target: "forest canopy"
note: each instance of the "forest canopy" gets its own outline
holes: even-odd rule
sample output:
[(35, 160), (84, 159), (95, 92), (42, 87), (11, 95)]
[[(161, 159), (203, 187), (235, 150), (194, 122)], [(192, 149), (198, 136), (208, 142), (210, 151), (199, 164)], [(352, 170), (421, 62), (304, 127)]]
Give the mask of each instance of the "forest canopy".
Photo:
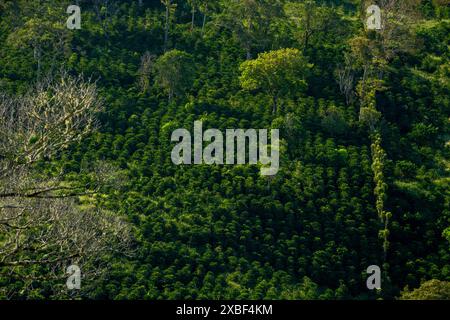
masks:
[[(160, 0), (77, 0), (0, 0), (0, 299), (419, 299), (449, 299), (450, 250), (450, 2), (446, 0)], [(205, 129), (280, 129), (280, 167), (276, 175), (262, 176), (257, 165), (176, 165), (171, 161), (172, 131), (181, 128), (192, 129), (195, 121), (202, 121)], [(81, 287), (73, 291), (66, 287), (66, 269), (71, 265), (81, 266)], [(368, 266), (380, 266), (382, 288), (372, 291), (366, 286)], [(369, 28), (367, 9), (371, 4), (381, 7), (379, 28)], [(80, 7), (79, 27), (66, 21), (75, 13), (66, 9), (72, 4)]]

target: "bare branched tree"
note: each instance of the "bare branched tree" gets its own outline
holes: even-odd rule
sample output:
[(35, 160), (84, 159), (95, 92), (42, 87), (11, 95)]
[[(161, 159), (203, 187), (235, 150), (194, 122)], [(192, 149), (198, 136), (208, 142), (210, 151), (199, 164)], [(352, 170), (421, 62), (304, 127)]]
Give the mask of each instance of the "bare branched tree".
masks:
[(346, 104), (349, 105), (353, 102), (354, 96), (354, 89), (355, 75), (350, 62), (348, 60), (348, 54), (346, 57), (346, 61), (335, 70), (335, 76), (341, 93), (345, 96), (346, 100)]
[[(381, 9), (381, 29), (375, 32), (376, 37), (370, 41), (373, 43), (371, 49), (372, 59), (381, 63), (388, 63), (395, 57), (401, 53), (412, 52), (417, 48), (417, 39), (415, 36), (415, 27), (421, 19), (420, 8), (421, 0), (379, 0), (375, 2)], [(372, 1), (367, 0), (363, 6), (364, 10), (374, 2)], [(361, 17), (366, 18), (366, 14), (364, 11)]]
[(95, 113), (101, 108), (95, 87), (91, 82), (84, 83), (81, 77), (74, 78), (63, 73), (58, 81), (47, 78), (34, 87), (27, 95), (17, 98), (10, 98), (4, 95), (0, 97), (0, 154), (2, 158), (0, 172), (11, 171), (11, 166), (17, 167), (30, 165), (41, 159), (46, 159), (50, 158), (73, 142), (79, 141), (96, 127)]
[[(114, 168), (107, 164), (102, 164), (88, 171), (92, 183), (67, 181), (62, 173), (49, 176), (39, 171), (36, 165), (44, 163), (60, 154), (70, 145), (79, 141), (94, 130), (97, 126), (95, 115), (102, 107), (95, 84), (90, 81), (85, 82), (81, 76), (73, 77), (64, 72), (56, 78), (48, 78), (37, 85), (24, 96), (13, 98), (4, 95), (0, 96), (0, 277), (21, 281), (26, 291), (26, 284), (41, 278), (56, 279), (64, 276), (65, 266), (76, 264), (83, 268), (83, 276), (100, 273), (100, 261), (103, 256), (115, 251), (126, 252), (129, 247), (129, 234), (128, 225), (118, 216), (99, 208), (94, 201), (81, 201), (80, 196), (93, 198), (101, 189), (104, 184), (115, 179)], [(5, 296), (14, 296), (14, 293), (8, 292)]]
[[(363, 2), (361, 16), (364, 24), (366, 24), (367, 15), (366, 10), (370, 5), (377, 4), (381, 10), (381, 29), (377, 30), (367, 30), (349, 40), (350, 50), (345, 56), (345, 62), (335, 70), (336, 79), (341, 92), (346, 98), (347, 103), (351, 103), (355, 92), (358, 93), (360, 100), (365, 100), (367, 95), (368, 86), (375, 83), (370, 83), (369, 79), (374, 78), (379, 80), (383, 79), (388, 65), (393, 59), (401, 54), (413, 52), (418, 46), (417, 38), (415, 35), (415, 27), (421, 18), (419, 7), (420, 5), (420, 0), (385, 0), (371, 1), (368, 0)], [(384, 88), (381, 86), (377, 86), (377, 90)], [(359, 91), (356, 87), (359, 82)]]
[(8, 201), (2, 201), (0, 208), (0, 229), (3, 235), (2, 244), (0, 248), (0, 266), (20, 266), (50, 264), (64, 265), (68, 260), (72, 263), (79, 264), (86, 260), (111, 249), (111, 242), (123, 237), (123, 233), (127, 227), (118, 217), (98, 209), (79, 209), (73, 199), (29, 198), (31, 199), (9, 198)]
[(141, 58), (141, 62), (140, 67), (138, 71), (138, 84), (141, 89), (142, 92), (146, 92), (148, 89), (150, 85), (150, 77), (152, 72), (156, 57), (153, 55), (148, 51), (147, 50)]
[(400, 53), (403, 52), (413, 52), (417, 47), (417, 41), (414, 32), (414, 28), (421, 18), (420, 11), (421, 0), (381, 0), (380, 4), (383, 13), (382, 24), (382, 28), (380, 34), (380, 41), (381, 47), (380, 49), (381, 57), (389, 61)]

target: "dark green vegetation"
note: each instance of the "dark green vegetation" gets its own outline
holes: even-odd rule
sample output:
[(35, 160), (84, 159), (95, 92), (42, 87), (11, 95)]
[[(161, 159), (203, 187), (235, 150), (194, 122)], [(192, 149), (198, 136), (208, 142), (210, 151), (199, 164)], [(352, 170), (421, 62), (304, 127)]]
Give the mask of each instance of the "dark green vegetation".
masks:
[[(428, 280), (450, 281), (450, 198), (449, 119), (450, 113), (449, 12), (448, 1), (423, 0), (417, 8), (402, 0), (410, 9), (391, 35), (364, 31), (365, 5), (356, 0), (334, 1), (217, 0), (113, 1), (79, 1), (82, 11), (81, 31), (65, 29), (67, 1), (0, 1), (0, 91), (20, 95), (43, 75), (64, 67), (68, 72), (96, 79), (106, 109), (99, 115), (101, 129), (64, 153), (52, 165), (62, 166), (67, 177), (79, 173), (83, 163), (107, 159), (126, 171), (125, 192), (110, 191), (102, 200), (105, 207), (126, 217), (133, 226), (135, 255), (112, 257), (110, 269), (91, 283), (84, 283), (78, 296), (97, 299), (221, 299), (366, 299), (398, 297), (406, 286), (413, 290)], [(262, 177), (257, 166), (174, 166), (170, 159), (172, 130), (193, 127), (194, 120), (201, 120), (207, 128), (279, 128), (282, 138), (280, 171), (275, 177)], [(0, 278), (0, 286), (17, 287), (15, 298), (52, 298), (52, 285), (59, 280), (34, 281), (32, 292), (20, 290), (21, 283)], [(366, 289), (366, 267), (378, 264), (382, 270), (382, 289), (379, 293)], [(264, 74), (265, 70), (279, 70), (273, 81), (252, 82), (246, 76)], [(288, 61), (276, 58), (286, 48), (298, 57)], [(254, 65), (255, 70), (245, 73), (245, 68)], [(274, 51), (257, 59), (259, 53)]]

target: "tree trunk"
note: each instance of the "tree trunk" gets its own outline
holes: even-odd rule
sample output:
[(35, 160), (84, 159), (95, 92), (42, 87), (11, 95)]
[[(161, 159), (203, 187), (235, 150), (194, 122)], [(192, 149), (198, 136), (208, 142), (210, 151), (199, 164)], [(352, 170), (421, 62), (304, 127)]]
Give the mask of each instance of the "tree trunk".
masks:
[(305, 32), (304, 39), (304, 46), (303, 51), (305, 54), (308, 47), (309, 43), (310, 34), (307, 30), (307, 32)]
[(195, 18), (195, 7), (192, 8), (192, 12), (191, 27), (191, 32), (192, 32), (194, 28)]
[(273, 97), (273, 109), (272, 113), (275, 115), (277, 113), (278, 105), (278, 98), (275, 94)]
[(204, 13), (202, 27), (202, 32), (201, 30), (202, 35), (204, 34), (205, 24), (206, 26), (207, 14), (207, 6), (205, 7), (205, 11)]
[(37, 63), (37, 77), (39, 80), (41, 73), (41, 50), (39, 46), (36, 46), (34, 49), (34, 57)]
[(164, 44), (164, 52), (166, 52), (167, 48), (169, 33), (169, 22), (170, 14), (171, 0), (168, 0), (166, 3), (165, 23)]

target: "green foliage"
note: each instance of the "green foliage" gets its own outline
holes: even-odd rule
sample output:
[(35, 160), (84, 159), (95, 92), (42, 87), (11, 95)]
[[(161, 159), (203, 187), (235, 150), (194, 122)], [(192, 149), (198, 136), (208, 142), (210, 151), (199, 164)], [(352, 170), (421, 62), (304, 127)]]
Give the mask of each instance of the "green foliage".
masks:
[(169, 95), (169, 102), (175, 95), (179, 96), (183, 94), (187, 88), (191, 85), (195, 75), (193, 65), (192, 56), (184, 52), (175, 49), (165, 53), (156, 60), (154, 68), (155, 68), (155, 82), (156, 86), (161, 88)]
[[(61, 28), (67, 16), (57, 1), (41, 1), (48, 14), (36, 17), (29, 1), (0, 2), (0, 91), (12, 95), (23, 93), (42, 75), (65, 66), (72, 74), (83, 74), (96, 80), (106, 108), (98, 117), (102, 129), (54, 160), (64, 177), (84, 181), (82, 165), (103, 159), (120, 166), (124, 174), (121, 190), (107, 190), (99, 200), (112, 212), (124, 214), (133, 225), (137, 242), (134, 257), (107, 257), (110, 273), (86, 286), (78, 298), (107, 299), (391, 299), (399, 296), (403, 287), (416, 288), (431, 278), (422, 291), (404, 292), (403, 297), (444, 297), (450, 279), (449, 228), (450, 222), (448, 122), (450, 115), (448, 8), (439, 1), (427, 1), (425, 20), (418, 20), (411, 30), (418, 44), (412, 51), (406, 38), (396, 38), (383, 49), (384, 37), (364, 30), (356, 1), (171, 1), (168, 20), (165, 6), (157, 1), (126, 1), (110, 3), (82, 1), (82, 30), (71, 31)], [(280, 128), (282, 151), (281, 171), (270, 179), (262, 177), (254, 166), (175, 166), (171, 161), (171, 132), (178, 128), (191, 128), (194, 120), (202, 120), (207, 128)], [(12, 279), (0, 272), (0, 286), (18, 298), (50, 298), (61, 282), (34, 281), (32, 291), (23, 291), (26, 282)], [(383, 268), (383, 290), (379, 294), (366, 290), (366, 267), (375, 264)], [(359, 99), (346, 99), (339, 87), (335, 69), (346, 70), (350, 94)], [(155, 56), (152, 75), (142, 71), (141, 58)], [(143, 74), (155, 84), (144, 83), (145, 91), (138, 80)], [(194, 4), (199, 11), (192, 26), (192, 8)], [(38, 69), (33, 46), (41, 51)], [(35, 268), (27, 274), (40, 274)]]
[(402, 293), (400, 299), (403, 300), (450, 300), (450, 282), (435, 280), (435, 279), (423, 283), (419, 288), (409, 291), (406, 289)]
[(279, 50), (260, 54), (257, 59), (245, 61), (240, 67), (241, 75), (240, 80), (242, 88), (249, 90), (254, 90), (259, 89), (268, 93), (273, 100), (273, 111), (276, 112), (279, 98), (283, 96), (287, 98), (295, 93), (304, 92), (307, 87), (306, 78), (312, 65), (308, 63), (298, 49), (281, 49)]

